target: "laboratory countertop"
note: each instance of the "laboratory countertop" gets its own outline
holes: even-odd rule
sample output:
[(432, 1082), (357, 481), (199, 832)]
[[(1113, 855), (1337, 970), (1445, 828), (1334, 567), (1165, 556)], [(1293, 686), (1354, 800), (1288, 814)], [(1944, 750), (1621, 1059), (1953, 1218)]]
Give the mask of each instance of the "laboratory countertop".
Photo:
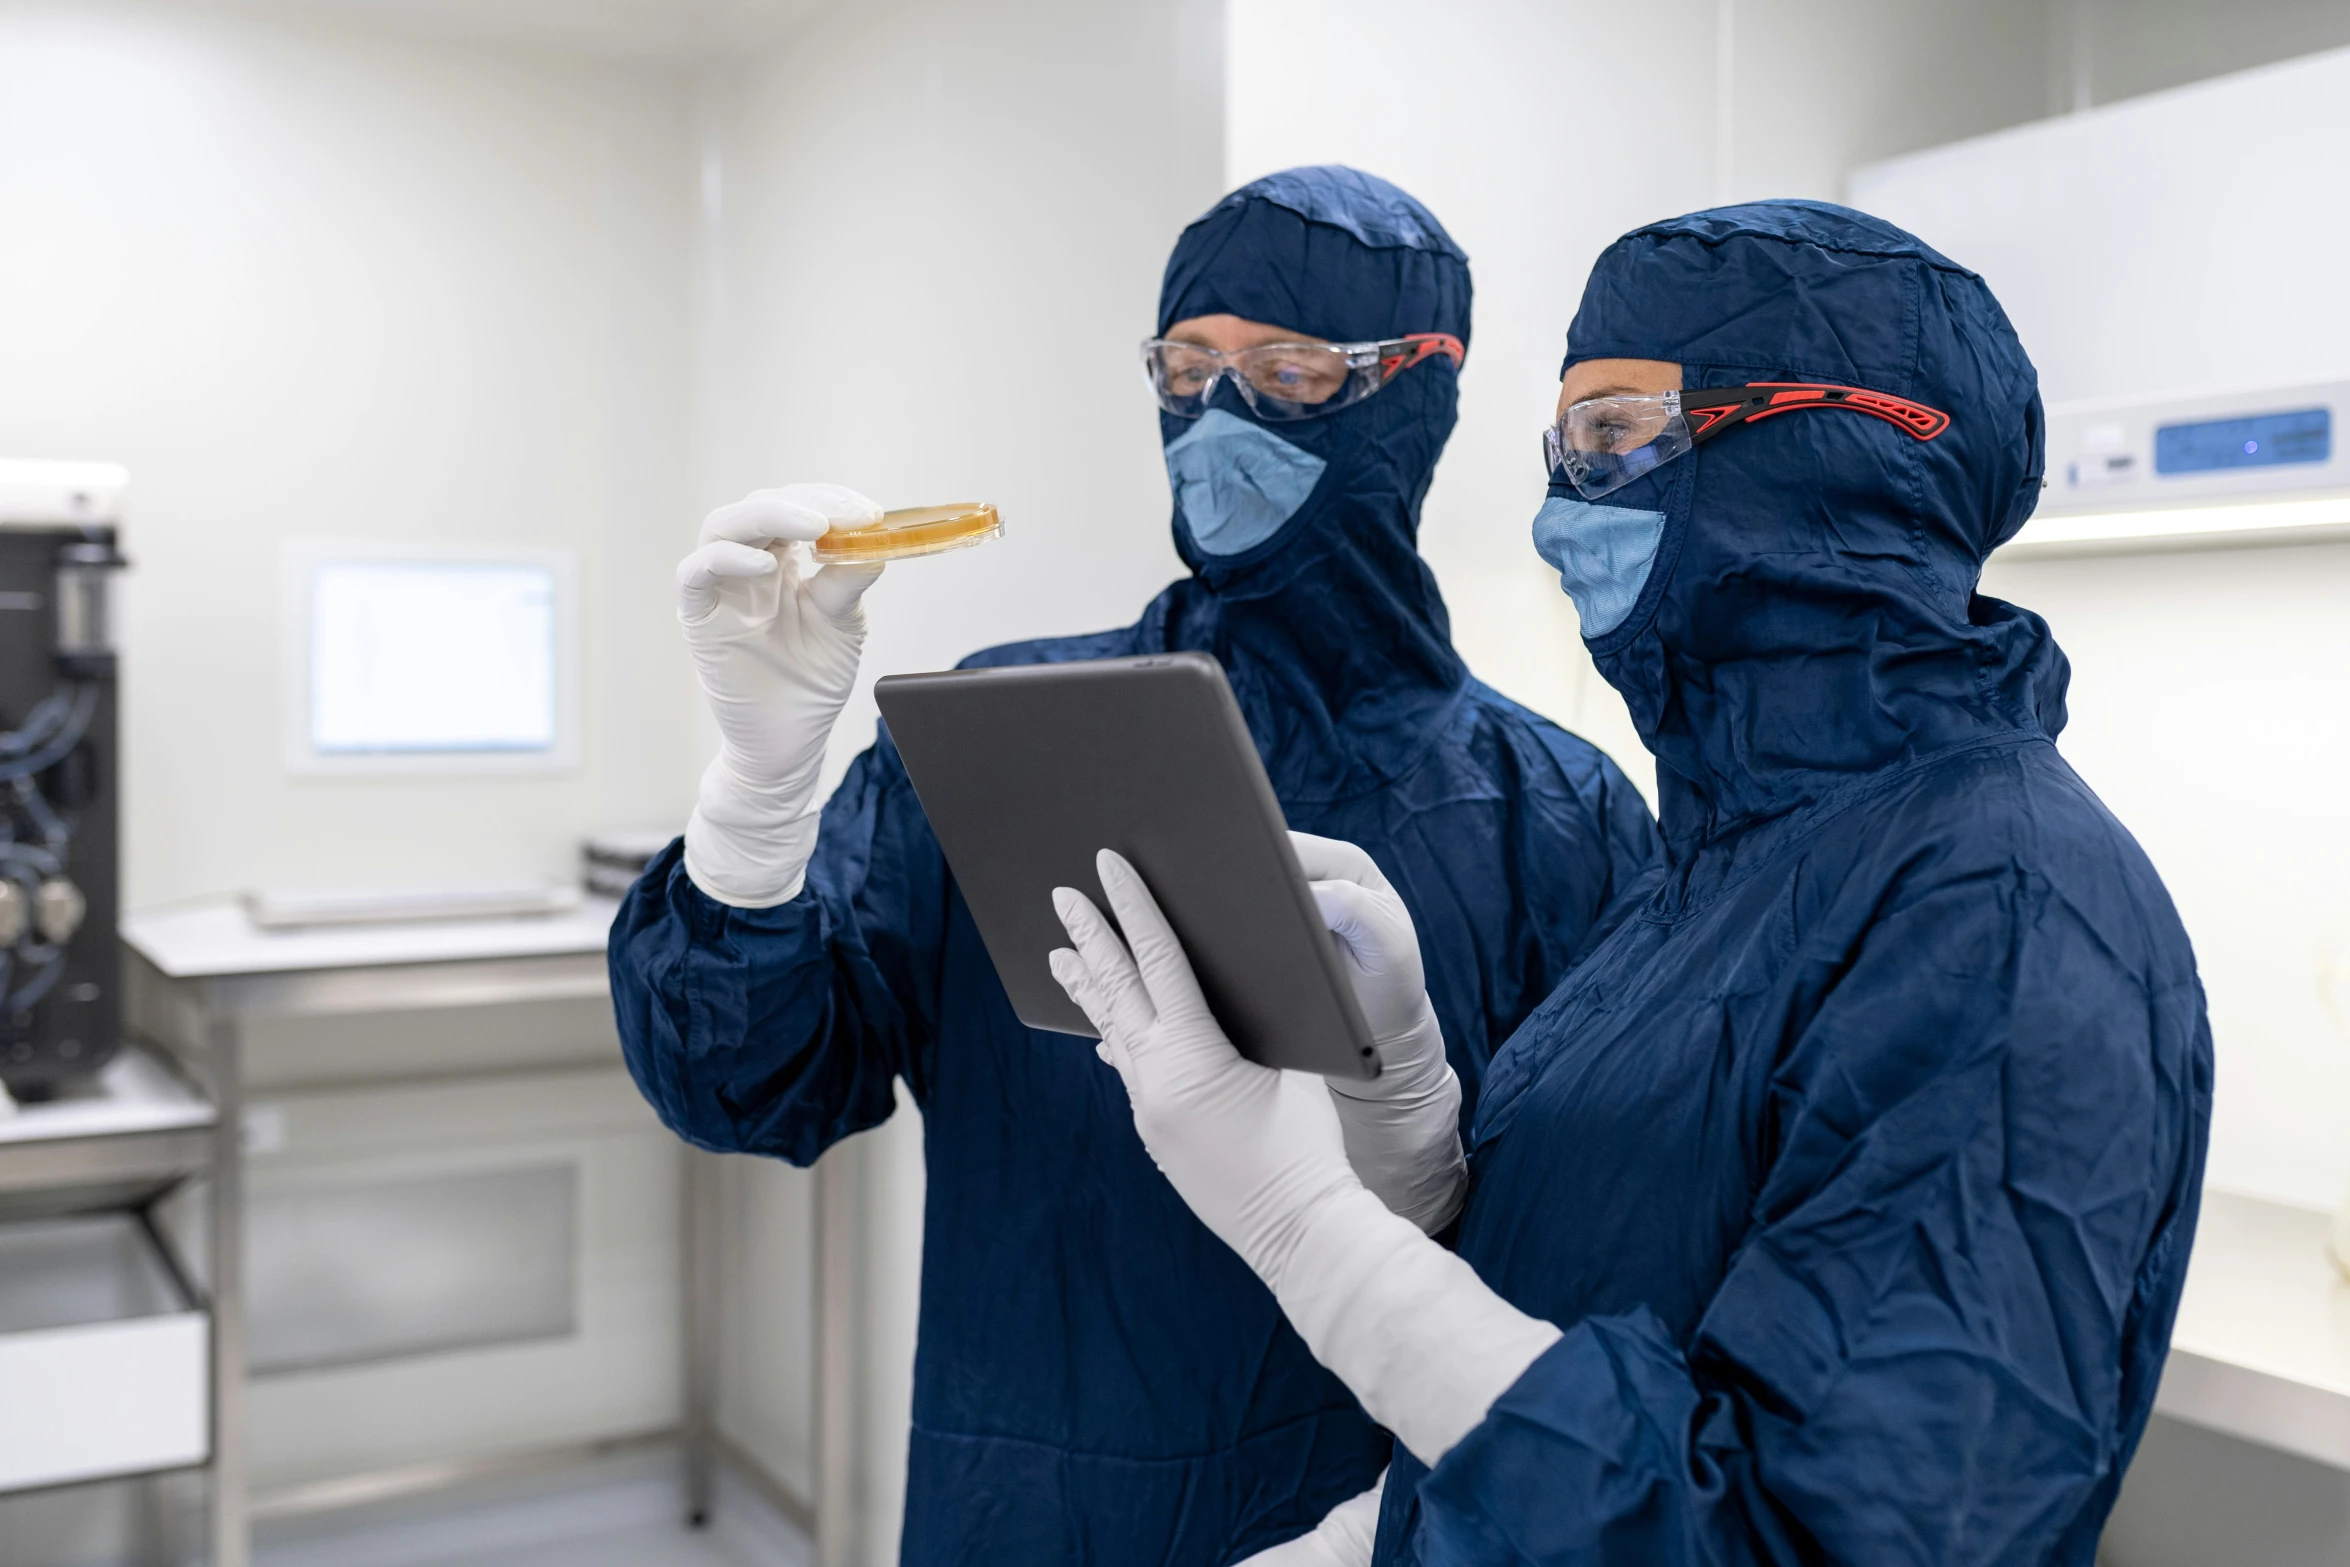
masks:
[(573, 910), (543, 916), (331, 926), (289, 931), (264, 930), (254, 924), (239, 902), (224, 901), (125, 916), (120, 926), (121, 938), (167, 978), (178, 979), (598, 953), (603, 951), (618, 904), (613, 900), (589, 897)]
[(113, 1136), (211, 1126), (216, 1119), (213, 1106), (147, 1051), (126, 1045), (95, 1078), (52, 1100), (22, 1105), (15, 1112), (0, 1117), (0, 1146), (90, 1137)]
[(2335, 1268), (2326, 1250), (2331, 1214), (2223, 1192), (2208, 1190), (2156, 1408), (2168, 1416), (2350, 1470), (2350, 1285)]

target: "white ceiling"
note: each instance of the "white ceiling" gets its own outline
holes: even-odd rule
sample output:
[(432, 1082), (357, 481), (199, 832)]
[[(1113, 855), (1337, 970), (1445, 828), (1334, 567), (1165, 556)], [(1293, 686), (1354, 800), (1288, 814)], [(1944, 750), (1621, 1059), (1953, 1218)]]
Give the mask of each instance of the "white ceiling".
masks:
[(276, 0), (268, 8), (314, 17), (332, 17), (423, 33), (630, 60), (692, 64), (773, 41), (837, 0)]

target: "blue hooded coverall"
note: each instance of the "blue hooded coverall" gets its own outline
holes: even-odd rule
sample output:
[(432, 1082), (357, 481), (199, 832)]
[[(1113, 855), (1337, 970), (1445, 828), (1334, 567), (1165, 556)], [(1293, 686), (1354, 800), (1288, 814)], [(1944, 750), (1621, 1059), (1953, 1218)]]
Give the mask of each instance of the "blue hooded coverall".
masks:
[[(886, 1119), (900, 1077), (923, 1110), (928, 1189), (903, 1560), (913, 1565), (1099, 1563), (1218, 1567), (1301, 1532), (1380, 1474), (1390, 1442), (1305, 1350), (1243, 1263), (1189, 1214), (1142, 1150), (1123, 1091), (1083, 1041), (1017, 1022), (885, 730), (826, 805), (805, 892), (772, 910), (730, 909), (692, 886), (673, 844), (629, 895), (610, 939), (612, 989), (629, 1067), (666, 1123), (700, 1146), (811, 1162), (834, 1141)], [(1594, 748), (1478, 685), (1450, 646), (1445, 606), (1414, 545), (1419, 507), (1456, 414), (1451, 362), (1430, 360), (1356, 407), (1279, 429), (1328, 465), (1299, 513), (1247, 554), (1206, 557), (1178, 511), (1174, 534), (1191, 570), (1124, 630), (991, 649), (966, 663), (1001, 666), (1198, 648), (1222, 660), (1291, 825), (1362, 844), (1401, 891), (1424, 937), (1431, 991), (1453, 1065), (1472, 1096), (1490, 1052), (1553, 989), (1604, 908), (1656, 858), (1655, 827), (1636, 791)], [(1396, 188), (1346, 169), (1277, 174), (1227, 198), (1181, 236), (1166, 273), (1159, 325), (1223, 311), (1343, 342), (1435, 329), (1467, 338), (1471, 287), (1465, 259), (1429, 214)], [(1227, 385), (1215, 405), (1248, 416)]]
[(1701, 213), (1631, 233), (1602, 255), (1570, 331), (1569, 357), (1676, 360), (1692, 388), (1806, 379), (1894, 392), (1951, 416), (1931, 442), (1856, 412), (1799, 409), (1732, 430), (1605, 498), (1667, 517), (1657, 561), (1628, 619), (1588, 645), (1656, 755), (1668, 862), (1660, 884), (1492, 1060), (1476, 1120), (1460, 1252), (1503, 1297), (1565, 1331), (1431, 1474), (1399, 1448), (1382, 1509), (1379, 1564), (2089, 1563), (2153, 1399), (2192, 1242), (2211, 1096), (2211, 1043), (2192, 951), (2163, 885), (2135, 842), (2056, 752), (2068, 665), (2038, 616), (1974, 592), (1982, 559), (2025, 522), (2042, 482), (2042, 422), (2034, 369), (1982, 280), (1883, 222), (1835, 206), (1777, 201)]

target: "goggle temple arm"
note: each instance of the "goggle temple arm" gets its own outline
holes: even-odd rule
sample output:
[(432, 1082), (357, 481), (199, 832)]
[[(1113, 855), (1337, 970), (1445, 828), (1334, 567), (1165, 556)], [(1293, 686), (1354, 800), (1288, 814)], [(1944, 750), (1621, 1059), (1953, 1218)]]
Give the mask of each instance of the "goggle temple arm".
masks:
[(1457, 367), (1465, 363), (1465, 346), (1455, 335), (1438, 333), (1411, 334), (1377, 345), (1381, 352), (1378, 368), (1383, 382), (1436, 355), (1448, 356)]
[(1841, 408), (1872, 416), (1892, 424), (1920, 442), (1934, 439), (1950, 425), (1948, 414), (1911, 400), (1872, 390), (1817, 383), (1757, 382), (1735, 387), (1679, 392), (1679, 408), (1690, 429), (1692, 444), (1701, 444), (1723, 430), (1785, 412), (1808, 408)]

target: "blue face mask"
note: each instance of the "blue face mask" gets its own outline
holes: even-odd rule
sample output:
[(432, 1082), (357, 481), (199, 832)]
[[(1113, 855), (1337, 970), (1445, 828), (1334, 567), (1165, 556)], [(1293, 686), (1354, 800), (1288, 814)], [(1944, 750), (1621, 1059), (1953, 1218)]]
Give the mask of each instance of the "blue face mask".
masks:
[(1239, 554), (1271, 537), (1304, 504), (1325, 469), (1325, 461), (1279, 438), (1261, 426), (1219, 409), (1210, 409), (1189, 430), (1165, 447), (1164, 456), (1175, 496), (1199, 549), (1218, 557)]
[(1598, 639), (1621, 624), (1633, 609), (1651, 572), (1666, 522), (1665, 513), (1593, 504), (1584, 500), (1554, 495), (1547, 499), (1533, 522), (1533, 541), (1542, 558), (1560, 573), (1562, 586), (1576, 605), (1585, 639)]

